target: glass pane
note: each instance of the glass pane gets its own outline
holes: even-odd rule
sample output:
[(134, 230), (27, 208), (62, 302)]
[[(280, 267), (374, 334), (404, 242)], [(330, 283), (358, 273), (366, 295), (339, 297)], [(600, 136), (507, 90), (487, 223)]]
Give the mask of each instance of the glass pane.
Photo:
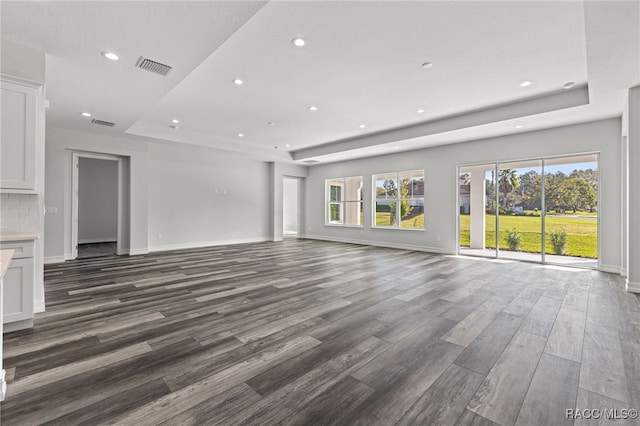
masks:
[(397, 185), (397, 173), (387, 173), (387, 174), (374, 175), (375, 197), (375, 226), (397, 226), (397, 219), (396, 215), (398, 188)]
[(327, 216), (328, 220), (328, 223), (335, 224), (343, 224), (343, 203), (336, 203), (330, 202), (328, 205), (328, 212)]
[(344, 223), (348, 225), (356, 225), (361, 226), (363, 223), (363, 203), (359, 201), (354, 202), (345, 202), (345, 218)]
[(499, 195), (498, 215), (499, 231), (499, 257), (540, 262), (542, 250), (542, 213), (541, 209), (542, 185), (542, 160), (530, 160), (499, 164), (497, 187)]
[(400, 189), (400, 207), (401, 227), (405, 228), (424, 229), (424, 171), (420, 170), (419, 171), (405, 172), (399, 173)]
[(388, 202), (383, 200), (381, 201), (376, 201), (375, 210), (375, 226), (396, 226), (396, 213), (395, 206), (396, 202)]
[(344, 179), (340, 178), (341, 179), (330, 179), (326, 180), (327, 191), (328, 201), (336, 202), (337, 201), (343, 201), (342, 197), (343, 193)]
[(397, 173), (387, 173), (389, 174), (375, 175), (374, 177), (376, 196), (376, 200), (395, 200), (397, 197)]
[[(498, 213), (497, 204), (497, 175), (495, 165), (491, 165), (483, 171), (485, 179), (485, 221), (484, 225), (485, 245), (483, 250), (485, 254), (491, 257), (497, 257), (496, 238), (496, 218)], [(473, 205), (471, 209), (472, 215), (477, 209)], [(474, 233), (472, 225), (472, 235)]]
[(345, 179), (345, 185), (346, 189), (345, 200), (348, 201), (362, 201), (362, 193), (363, 179), (360, 175), (360, 177), (351, 177)]
[(547, 210), (545, 220), (545, 261), (549, 263), (588, 267), (597, 267), (598, 227), (598, 155), (582, 155), (584, 156), (567, 157), (545, 160), (545, 197)]
[(461, 254), (466, 254), (491, 257), (496, 257), (495, 240), (495, 164), (489, 164), (460, 168), (458, 188), (459, 194), (459, 225), (460, 233), (459, 237)]

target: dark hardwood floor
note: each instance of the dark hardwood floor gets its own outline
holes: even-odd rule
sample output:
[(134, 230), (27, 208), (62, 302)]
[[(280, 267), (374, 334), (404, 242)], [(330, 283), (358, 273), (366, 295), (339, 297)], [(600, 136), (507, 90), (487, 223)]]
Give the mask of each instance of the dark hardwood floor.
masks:
[[(45, 267), (46, 312), (38, 315), (33, 330), (5, 334), (5, 364), (10, 381), (1, 416), (3, 426), (47, 424), (197, 425), (278, 424), (303, 425), (546, 425), (575, 424), (566, 414), (567, 409), (640, 408), (640, 308), (635, 295), (624, 292), (621, 277), (595, 271), (548, 267), (533, 264), (483, 260), (326, 242), (288, 239), (283, 242), (213, 247), (138, 256), (80, 260)], [(601, 423), (576, 419), (576, 425)], [(639, 424), (637, 419), (615, 424)]]

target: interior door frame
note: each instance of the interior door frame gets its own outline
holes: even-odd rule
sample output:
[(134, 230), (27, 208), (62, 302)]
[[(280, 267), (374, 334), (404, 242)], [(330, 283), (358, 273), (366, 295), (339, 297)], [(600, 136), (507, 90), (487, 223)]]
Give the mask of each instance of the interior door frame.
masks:
[[(303, 186), (304, 178), (299, 177), (295, 176), (283, 175), (283, 186), (284, 184), (284, 179), (288, 179), (296, 181), (297, 196), (296, 211), (296, 237), (301, 238), (303, 228), (302, 219), (303, 191)], [(284, 204), (284, 193), (283, 195), (283, 206)], [(283, 234), (285, 232), (283, 224)]]
[(116, 244), (116, 253), (119, 255), (124, 254), (123, 245), (123, 239), (125, 238), (123, 225), (124, 221), (123, 200), (124, 192), (123, 190), (125, 169), (123, 164), (124, 158), (114, 155), (88, 152), (72, 151), (72, 195), (71, 199), (72, 203), (71, 232), (71, 259), (77, 259), (78, 253), (78, 232), (79, 188), (79, 164), (80, 158), (86, 158), (112, 161), (116, 161), (118, 169), (117, 178), (117, 221)]

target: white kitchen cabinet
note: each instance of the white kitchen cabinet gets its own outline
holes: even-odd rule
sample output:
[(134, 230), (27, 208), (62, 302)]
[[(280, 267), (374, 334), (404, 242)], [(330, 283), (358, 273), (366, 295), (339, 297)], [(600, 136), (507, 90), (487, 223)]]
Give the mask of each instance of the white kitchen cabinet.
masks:
[(36, 147), (39, 127), (44, 125), (43, 121), (38, 113), (38, 104), (41, 88), (2, 79), (1, 84), (1, 108), (0, 171), (0, 189), (18, 191), (36, 191), (36, 170), (37, 166)]
[(33, 326), (34, 309), (34, 280), (35, 276), (34, 247), (34, 241), (18, 241), (16, 242), (2, 242), (2, 249), (15, 249), (12, 261), (6, 271), (3, 283), (2, 317), (4, 325), (4, 332), (13, 331)]

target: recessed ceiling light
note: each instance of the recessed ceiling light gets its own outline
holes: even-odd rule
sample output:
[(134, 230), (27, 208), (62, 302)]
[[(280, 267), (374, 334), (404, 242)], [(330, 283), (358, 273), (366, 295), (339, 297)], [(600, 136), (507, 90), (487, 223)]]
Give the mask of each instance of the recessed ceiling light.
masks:
[(306, 40), (300, 37), (297, 37), (293, 39), (292, 42), (296, 47), (302, 47), (306, 45)]
[(115, 61), (119, 60), (119, 56), (112, 52), (111, 52), (106, 51), (101, 53), (104, 57), (113, 61)]
[(87, 112), (82, 112), (81, 115), (85, 117), (91, 117), (92, 115), (91, 113)]
[(181, 122), (177, 119), (172, 119), (171, 122), (175, 124), (179, 124), (177, 123)]
[(238, 133), (237, 136), (241, 138), (245, 136), (244, 135), (243, 133)]
[(418, 109), (416, 112), (419, 114), (421, 114), (425, 112), (424, 109)]
[(563, 89), (570, 89), (575, 86), (575, 82), (569, 82), (565, 83), (563, 87), (565, 88)]
[(520, 129), (524, 127), (523, 125), (516, 125), (515, 127), (516, 129)]
[(279, 149), (279, 146), (275, 145), (277, 146), (274, 146), (274, 149), (277, 149), (275, 150)]
[(285, 147), (290, 147), (291, 145), (290, 144), (286, 144)]
[(530, 81), (524, 81), (519, 84), (520, 87), (527, 87), (531, 85), (533, 83)]
[(234, 85), (235, 84), (239, 86), (244, 84), (243, 80), (239, 78), (235, 78), (233, 81)]
[(171, 125), (169, 126), (168, 127), (174, 130), (180, 129), (179, 128), (179, 126), (175, 125)]
[(275, 126), (275, 123), (271, 121), (270, 121), (266, 123), (268, 124), (266, 125), (271, 126)]
[(310, 106), (309, 109), (311, 111), (316, 111), (319, 109), (315, 106)]
[(400, 148), (399, 146), (395, 146), (394, 149), (396, 149), (396, 150)]
[(361, 124), (360, 123), (359, 128), (364, 128), (367, 126), (365, 124)]
[(432, 67), (434, 65), (430, 62), (426, 62), (421, 65), (421, 67), (424, 69), (428, 69)]

